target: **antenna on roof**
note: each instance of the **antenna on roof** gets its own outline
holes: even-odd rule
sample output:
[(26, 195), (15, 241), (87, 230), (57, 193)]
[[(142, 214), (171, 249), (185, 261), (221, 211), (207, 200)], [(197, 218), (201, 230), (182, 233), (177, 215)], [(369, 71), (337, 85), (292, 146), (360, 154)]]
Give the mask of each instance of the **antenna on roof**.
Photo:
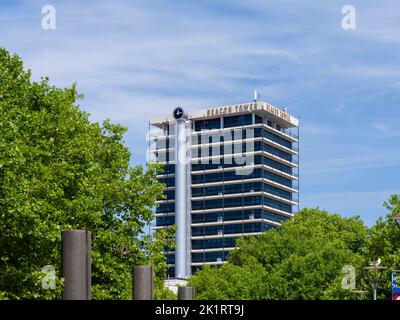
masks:
[(260, 96), (258, 90), (254, 90), (254, 102), (258, 102), (256, 101), (258, 100)]

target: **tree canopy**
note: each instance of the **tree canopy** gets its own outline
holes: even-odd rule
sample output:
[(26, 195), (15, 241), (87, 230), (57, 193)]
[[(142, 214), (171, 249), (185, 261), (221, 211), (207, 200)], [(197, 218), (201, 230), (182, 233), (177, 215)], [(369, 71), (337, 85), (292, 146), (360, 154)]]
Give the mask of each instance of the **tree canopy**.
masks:
[[(53, 265), (60, 280), (60, 239), (62, 230), (84, 229), (92, 231), (92, 296), (96, 299), (127, 299), (131, 297), (131, 269), (134, 264), (157, 261), (157, 275), (161, 276), (165, 271), (166, 263), (160, 251), (160, 243), (165, 246), (165, 239), (171, 239), (167, 232), (159, 233), (155, 239), (149, 236), (143, 237), (143, 227), (153, 219), (152, 207), (157, 197), (162, 197), (163, 186), (155, 179), (160, 166), (151, 163), (145, 168), (141, 166), (131, 167), (129, 163), (131, 155), (123, 140), (126, 128), (106, 120), (102, 125), (90, 121), (87, 113), (81, 111), (77, 103), (83, 96), (77, 92), (75, 85), (62, 89), (50, 85), (48, 79), (44, 78), (39, 82), (31, 82), (31, 72), (24, 70), (22, 60), (16, 55), (11, 56), (6, 50), (0, 48), (0, 297), (8, 299), (39, 298), (60, 298), (62, 286), (59, 281), (56, 290), (44, 290), (41, 286), (42, 266)], [(159, 282), (157, 294), (161, 295), (162, 290)]]
[(379, 218), (375, 225), (370, 230), (368, 240), (368, 244), (365, 253), (366, 261), (375, 261), (379, 258), (382, 260), (381, 265), (386, 268), (376, 277), (380, 280), (380, 287), (378, 291), (378, 299), (391, 299), (391, 274), (392, 270), (400, 270), (400, 230), (394, 221), (389, 218), (400, 215), (400, 199), (399, 195), (393, 195), (383, 204), (389, 211), (385, 219)]
[(350, 218), (346, 218), (317, 209), (303, 209), (296, 214), (294, 218), (283, 223), (280, 227), (267, 231), (261, 235), (238, 239), (236, 244), (237, 248), (228, 255), (228, 263), (219, 268), (213, 268), (207, 267), (199, 271), (190, 279), (190, 283), (194, 286), (200, 299), (331, 299), (358, 298), (355, 294), (341, 288), (343, 276), (342, 271), (344, 266), (354, 266), (359, 285), (365, 288), (362, 268), (365, 264), (363, 253), (366, 247), (368, 238), (368, 229), (358, 216)]

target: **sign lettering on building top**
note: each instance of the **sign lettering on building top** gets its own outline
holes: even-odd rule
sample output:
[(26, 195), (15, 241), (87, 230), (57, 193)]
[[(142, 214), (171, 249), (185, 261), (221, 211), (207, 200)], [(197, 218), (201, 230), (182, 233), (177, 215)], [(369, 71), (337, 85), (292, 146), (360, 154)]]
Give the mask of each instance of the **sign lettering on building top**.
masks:
[(284, 120), (292, 123), (291, 116), (285, 111), (279, 109), (267, 103), (259, 103), (255, 102), (253, 103), (241, 104), (237, 105), (227, 106), (215, 108), (207, 109), (206, 114), (207, 117), (219, 116), (224, 115), (249, 111), (260, 110), (264, 110), (271, 113), (280, 118)]

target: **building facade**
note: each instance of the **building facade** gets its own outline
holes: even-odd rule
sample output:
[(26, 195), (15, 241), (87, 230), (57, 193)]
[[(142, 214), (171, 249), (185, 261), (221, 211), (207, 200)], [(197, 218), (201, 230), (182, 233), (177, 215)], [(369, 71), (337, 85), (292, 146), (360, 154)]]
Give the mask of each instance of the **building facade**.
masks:
[(168, 274), (172, 277), (187, 278), (204, 264), (216, 266), (224, 263), (230, 251), (234, 248), (236, 239), (243, 236), (257, 235), (271, 228), (279, 226), (281, 222), (292, 218), (298, 207), (298, 197), (299, 121), (287, 112), (262, 101), (211, 108), (197, 111), (187, 115), (179, 107), (170, 115), (150, 119), (150, 150), (156, 161), (164, 164), (164, 172), (158, 176), (159, 181), (165, 184), (165, 198), (157, 201), (155, 230), (177, 224), (175, 250), (167, 253), (169, 268)]

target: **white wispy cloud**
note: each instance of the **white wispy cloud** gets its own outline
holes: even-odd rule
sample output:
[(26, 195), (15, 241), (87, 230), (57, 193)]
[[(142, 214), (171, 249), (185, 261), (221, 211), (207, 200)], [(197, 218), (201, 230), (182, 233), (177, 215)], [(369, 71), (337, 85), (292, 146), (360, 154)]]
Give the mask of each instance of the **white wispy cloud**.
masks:
[(373, 79), (380, 78), (398, 78), (400, 71), (400, 67), (395, 67), (389, 66), (383, 61), (379, 61), (380, 65), (374, 66), (364, 66), (344, 65), (340, 66), (335, 64), (331, 66), (330, 71), (335, 74), (342, 76), (346, 76), (350, 77), (361, 78)]
[[(341, 8), (347, 1), (283, 0), (278, 2), (270, 0), (168, 1), (89, 0), (51, 1), (57, 11), (57, 30), (47, 31), (41, 28), (41, 8), (48, 0), (0, 2), (0, 45), (20, 55), (36, 80), (49, 75), (51, 83), (60, 86), (69, 86), (74, 82), (78, 82), (78, 89), (86, 95), (80, 106), (98, 121), (109, 118), (128, 127), (127, 142), (134, 155), (133, 163), (144, 163), (147, 144), (145, 140), (150, 117), (171, 112), (178, 104), (188, 110), (252, 100), (252, 90), (259, 89), (262, 99), (280, 107), (287, 107), (294, 116), (301, 116), (301, 172), (303, 189), (317, 191), (316, 182), (322, 180), (331, 188), (343, 188), (347, 186), (339, 177), (347, 177), (353, 172), (362, 172), (366, 175), (386, 172), (388, 182), (394, 183), (396, 176), (389, 172), (400, 163), (398, 136), (396, 120), (399, 116), (399, 76), (400, 25), (398, 0), (355, 0), (351, 2), (357, 8), (357, 29), (350, 32), (341, 29)], [(329, 201), (328, 197), (316, 195), (315, 202), (322, 204)], [(351, 206), (351, 199), (345, 197), (344, 205)], [(356, 188), (368, 188), (367, 184)]]
[[(323, 173), (330, 173), (335, 172), (344, 174), (351, 171), (359, 171), (367, 169), (390, 167), (400, 167), (400, 151), (396, 149), (392, 150), (387, 150), (383, 152), (379, 152), (371, 153), (371, 152), (360, 154), (349, 154), (343, 150), (342, 156), (333, 156), (331, 155), (323, 160), (324, 161), (309, 159), (302, 167), (302, 175), (319, 175)], [(337, 150), (340, 151), (339, 147)], [(347, 155), (343, 154), (347, 153)]]
[(325, 124), (311, 123), (307, 122), (303, 124), (302, 123), (301, 130), (302, 134), (305, 133), (312, 135), (317, 135), (317, 136), (334, 134), (337, 130), (336, 128), (330, 125)]

